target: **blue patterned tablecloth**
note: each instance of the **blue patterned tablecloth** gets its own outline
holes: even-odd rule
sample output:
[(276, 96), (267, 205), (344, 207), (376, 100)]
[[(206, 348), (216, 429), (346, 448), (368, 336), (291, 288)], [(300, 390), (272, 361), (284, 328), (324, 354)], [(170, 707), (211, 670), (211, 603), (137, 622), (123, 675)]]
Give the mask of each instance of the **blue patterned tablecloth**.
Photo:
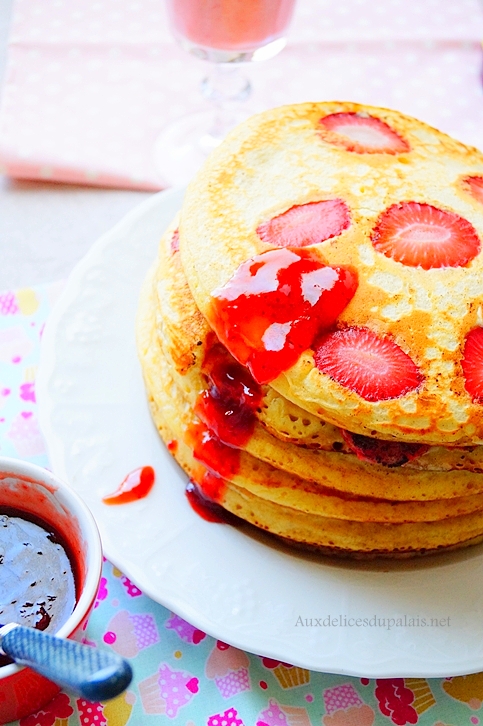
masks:
[[(476, 726), (483, 722), (483, 674), (442, 679), (396, 679), (374, 680), (316, 673), (242, 652), (205, 634), (147, 597), (121, 572), (105, 560), (102, 579), (94, 610), (84, 635), (87, 643), (111, 648), (131, 660), (135, 678), (125, 695), (106, 703), (90, 703), (61, 692), (43, 711), (20, 720), (20, 726), (138, 726), (146, 724), (175, 724), (181, 726), (383, 726), (413, 724), (424, 726)], [(42, 466), (49, 466), (44, 443), (39, 427), (36, 408), (35, 379), (43, 328), (51, 307), (62, 287), (60, 283), (0, 293), (0, 455), (25, 459)]]

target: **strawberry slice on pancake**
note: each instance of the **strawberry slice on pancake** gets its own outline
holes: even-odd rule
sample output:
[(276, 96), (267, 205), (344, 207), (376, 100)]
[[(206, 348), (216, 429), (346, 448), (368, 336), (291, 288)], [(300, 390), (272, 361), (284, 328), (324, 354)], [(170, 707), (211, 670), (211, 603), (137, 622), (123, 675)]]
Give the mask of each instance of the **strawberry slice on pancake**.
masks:
[(328, 115), (320, 119), (319, 133), (325, 141), (341, 147), (348, 151), (361, 154), (366, 153), (376, 153), (397, 154), (410, 151), (410, 145), (387, 124), (383, 121), (366, 113), (341, 112)]
[(478, 202), (483, 203), (483, 177), (479, 176), (468, 176), (463, 179), (463, 185), (466, 191), (468, 191)]
[(315, 366), (322, 372), (368, 401), (375, 402), (399, 397), (421, 386), (423, 378), (418, 368), (409, 356), (390, 337), (382, 337), (364, 327), (348, 327), (324, 335), (319, 341), (314, 353)]
[(413, 267), (420, 267), (426, 270), (437, 268), (466, 266), (480, 251), (481, 243), (478, 235), (472, 224), (467, 220), (453, 212), (437, 208), (429, 204), (411, 201), (394, 204), (381, 214), (372, 233), (372, 243), (376, 250), (402, 264)]
[(467, 335), (464, 350), (464, 356), (462, 362), (462, 366), (465, 379), (465, 388), (475, 403), (483, 403), (483, 328), (478, 327), (471, 330)]
[(383, 465), (392, 468), (401, 466), (410, 461), (421, 456), (429, 449), (428, 445), (398, 441), (390, 441), (369, 437), (361, 434), (357, 434), (341, 429), (341, 433), (344, 440), (349, 447), (356, 455), (360, 460)]
[(262, 240), (268, 244), (279, 247), (289, 247), (296, 248), (319, 243), (339, 235), (350, 226), (350, 215), (348, 205), (342, 199), (331, 199), (322, 201), (293, 206), (285, 212), (261, 224), (257, 229), (257, 233)]

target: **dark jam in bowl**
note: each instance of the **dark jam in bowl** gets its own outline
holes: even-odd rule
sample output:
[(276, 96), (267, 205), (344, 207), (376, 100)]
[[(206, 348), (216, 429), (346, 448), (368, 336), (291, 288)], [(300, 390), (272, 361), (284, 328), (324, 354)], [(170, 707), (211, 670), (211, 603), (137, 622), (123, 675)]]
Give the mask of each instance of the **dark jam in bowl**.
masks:
[[(1, 506), (0, 511), (0, 625), (12, 622), (54, 633), (65, 623), (72, 613), (76, 603), (76, 580), (73, 567), (73, 560), (63, 539), (49, 524), (28, 513)], [(12, 662), (8, 657), (0, 655), (0, 667)]]

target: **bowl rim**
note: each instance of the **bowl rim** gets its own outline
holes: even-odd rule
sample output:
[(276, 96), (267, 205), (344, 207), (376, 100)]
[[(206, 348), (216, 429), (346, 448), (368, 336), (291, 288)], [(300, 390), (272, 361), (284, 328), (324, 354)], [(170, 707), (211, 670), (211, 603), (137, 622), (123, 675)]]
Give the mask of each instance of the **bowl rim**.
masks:
[[(83, 500), (66, 482), (47, 469), (27, 461), (10, 457), (0, 456), (0, 477), (5, 474), (11, 474), (20, 478), (26, 477), (34, 482), (55, 490), (55, 497), (77, 518), (83, 539), (88, 543), (85, 580), (79, 597), (71, 614), (64, 624), (53, 634), (57, 637), (66, 638), (72, 635), (79, 627), (91, 609), (96, 597), (101, 577), (103, 558), (101, 540), (98, 528), (92, 513)], [(0, 668), (0, 687), (2, 680), (18, 673), (27, 667), (13, 663)]]

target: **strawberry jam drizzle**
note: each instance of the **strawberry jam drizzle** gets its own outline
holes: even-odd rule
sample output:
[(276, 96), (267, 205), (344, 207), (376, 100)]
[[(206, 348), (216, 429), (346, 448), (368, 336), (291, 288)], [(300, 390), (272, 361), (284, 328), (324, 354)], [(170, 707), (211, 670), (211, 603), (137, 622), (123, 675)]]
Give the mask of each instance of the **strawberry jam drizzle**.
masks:
[(256, 411), (262, 396), (261, 389), (246, 370), (230, 356), (223, 346), (216, 342), (209, 347), (202, 365), (202, 371), (207, 381), (206, 389), (198, 396), (194, 409), (199, 420), (191, 423), (186, 433), (195, 459), (204, 465), (207, 470), (199, 482), (189, 484), (186, 493), (191, 506), (206, 519), (213, 521), (232, 521), (219, 504), (223, 497), (226, 486), (225, 480), (230, 480), (238, 473), (240, 466), (240, 448), (246, 444), (253, 432), (256, 420)]
[[(187, 429), (187, 439), (192, 449), (194, 458), (205, 466), (212, 473), (222, 479), (230, 479), (238, 473), (240, 465), (240, 454), (239, 450), (225, 444), (202, 422), (192, 422)], [(218, 495), (214, 490), (215, 498), (218, 499)]]
[[(3, 625), (10, 622), (39, 630), (55, 630), (65, 623), (72, 613), (76, 604), (79, 585), (79, 579), (75, 557), (64, 537), (51, 523), (29, 512), (20, 510), (15, 507), (0, 506), (0, 619)], [(0, 652), (0, 668), (14, 662), (11, 658)]]
[(166, 445), (169, 451), (174, 455), (175, 455), (178, 449), (178, 441), (174, 439), (169, 441), (168, 441)]
[(155, 480), (155, 474), (154, 469), (150, 466), (145, 466), (136, 469), (128, 474), (114, 493), (105, 496), (102, 500), (104, 503), (112, 505), (123, 504), (137, 501), (147, 496), (153, 487)]
[[(213, 495), (213, 484), (215, 484), (215, 488), (220, 487), (223, 480), (207, 471), (199, 484), (190, 479), (186, 487), (185, 493), (189, 503), (195, 512), (206, 521), (218, 523), (222, 523), (234, 525), (239, 525), (241, 521), (238, 517), (229, 512), (206, 494), (206, 489)], [(213, 479), (219, 480), (215, 483), (209, 480)]]
[(195, 412), (210, 430), (210, 434), (217, 437), (220, 441), (229, 446), (239, 448), (246, 444), (253, 432), (256, 420), (256, 412), (262, 397), (260, 386), (256, 383), (248, 371), (235, 361), (220, 344), (216, 343), (209, 348), (204, 360), (202, 370), (208, 381), (207, 387), (198, 398), (195, 407)]
[(302, 353), (310, 347), (315, 339), (322, 331), (330, 329), (355, 294), (357, 283), (356, 273), (350, 269), (326, 266), (313, 250), (281, 248), (261, 253), (242, 264), (227, 284), (213, 293), (210, 320), (221, 341), (235, 358), (242, 364), (247, 366), (254, 379), (259, 383), (268, 383), (295, 364)]

